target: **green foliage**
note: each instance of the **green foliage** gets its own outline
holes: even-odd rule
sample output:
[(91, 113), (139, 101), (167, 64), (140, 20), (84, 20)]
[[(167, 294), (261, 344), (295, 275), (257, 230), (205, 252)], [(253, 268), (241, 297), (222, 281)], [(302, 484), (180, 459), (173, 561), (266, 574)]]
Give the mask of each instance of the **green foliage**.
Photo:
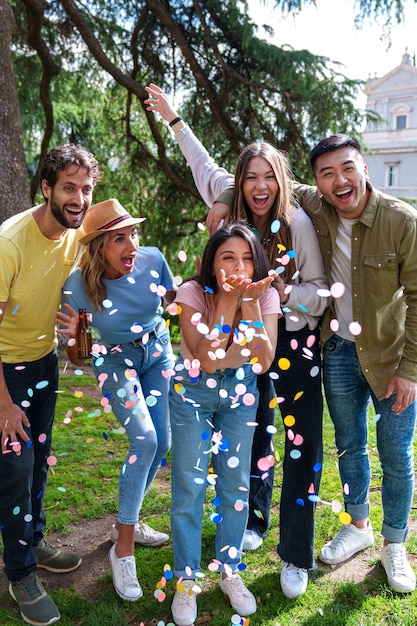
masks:
[[(257, 28), (248, 16), (246, 2), (211, 0), (173, 0), (169, 3), (146, 1), (94, 0), (86, 4), (64, 0), (40, 5), (34, 0), (11, 0), (16, 22), (13, 50), (14, 68), (22, 112), (24, 149), (32, 178), (42, 153), (46, 111), (45, 96), (40, 97), (40, 86), (50, 79), (48, 94), (52, 104), (52, 135), (48, 146), (71, 141), (82, 143), (95, 153), (103, 167), (104, 177), (95, 194), (95, 201), (116, 196), (130, 212), (147, 217), (140, 231), (142, 243), (160, 247), (170, 263), (176, 264), (178, 250), (185, 249), (190, 259), (183, 269), (184, 275), (194, 275), (193, 259), (201, 253), (206, 238), (198, 226), (207, 211), (196, 190), (189, 170), (169, 131), (153, 114), (145, 113), (142, 101), (145, 96), (143, 86), (151, 81), (158, 83), (175, 97), (180, 111), (218, 163), (233, 171), (238, 152), (250, 141), (265, 140), (288, 152), (296, 176), (308, 182), (311, 178), (308, 156), (311, 145), (324, 135), (337, 131), (356, 132), (364, 116), (354, 105), (359, 82), (344, 77), (336, 63), (307, 51), (276, 47), (257, 37)], [(306, 2), (288, 0), (277, 3), (277, 10), (299, 11)], [(52, 65), (59, 73), (51, 75)]]

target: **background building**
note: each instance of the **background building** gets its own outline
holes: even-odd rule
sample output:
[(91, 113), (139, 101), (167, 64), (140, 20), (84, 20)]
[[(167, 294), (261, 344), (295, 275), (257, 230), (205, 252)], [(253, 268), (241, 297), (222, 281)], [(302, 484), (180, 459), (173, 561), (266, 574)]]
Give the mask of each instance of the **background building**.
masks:
[(374, 111), (383, 119), (379, 122), (368, 122), (363, 135), (363, 139), (370, 153), (366, 157), (369, 168), (371, 182), (381, 191), (400, 198), (417, 201), (417, 69), (415, 65), (415, 57), (411, 58), (406, 49), (401, 64), (382, 77), (369, 78), (364, 91), (367, 97), (366, 109)]

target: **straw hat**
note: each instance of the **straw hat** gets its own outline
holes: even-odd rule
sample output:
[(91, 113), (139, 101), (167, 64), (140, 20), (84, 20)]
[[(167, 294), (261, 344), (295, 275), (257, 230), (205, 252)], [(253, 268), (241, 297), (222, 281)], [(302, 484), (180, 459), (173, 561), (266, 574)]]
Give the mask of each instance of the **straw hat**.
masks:
[(81, 234), (80, 243), (85, 245), (101, 234), (110, 231), (115, 230), (143, 222), (147, 218), (134, 218), (127, 212), (117, 199), (113, 198), (96, 204), (90, 207), (87, 212), (80, 229)]

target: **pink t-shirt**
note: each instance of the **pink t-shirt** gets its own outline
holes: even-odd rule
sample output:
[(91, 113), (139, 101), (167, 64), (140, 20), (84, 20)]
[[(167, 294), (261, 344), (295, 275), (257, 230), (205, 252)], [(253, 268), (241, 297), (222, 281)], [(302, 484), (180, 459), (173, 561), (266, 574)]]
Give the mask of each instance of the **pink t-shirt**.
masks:
[[(180, 286), (176, 295), (175, 302), (186, 304), (202, 314), (201, 321), (205, 323), (211, 330), (214, 326), (214, 317), (216, 309), (212, 293), (211, 295), (203, 289), (200, 284), (193, 280), (191, 280)], [(268, 290), (259, 300), (260, 307), (262, 316), (270, 314), (278, 314), (278, 317), (282, 317), (279, 295), (275, 288), (271, 287)], [(192, 360), (194, 358), (189, 351), (181, 336), (180, 351), (184, 359), (188, 359)]]

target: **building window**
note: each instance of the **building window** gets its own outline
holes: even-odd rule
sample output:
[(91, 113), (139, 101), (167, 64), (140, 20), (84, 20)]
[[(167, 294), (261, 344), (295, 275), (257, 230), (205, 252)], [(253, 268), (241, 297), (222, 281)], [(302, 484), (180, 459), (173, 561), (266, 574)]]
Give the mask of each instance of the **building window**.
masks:
[(398, 166), (395, 164), (389, 164), (387, 165), (386, 174), (386, 187), (389, 188), (393, 188), (397, 186), (398, 170)]
[(396, 118), (396, 128), (397, 130), (406, 129), (407, 117), (406, 115), (397, 115)]

